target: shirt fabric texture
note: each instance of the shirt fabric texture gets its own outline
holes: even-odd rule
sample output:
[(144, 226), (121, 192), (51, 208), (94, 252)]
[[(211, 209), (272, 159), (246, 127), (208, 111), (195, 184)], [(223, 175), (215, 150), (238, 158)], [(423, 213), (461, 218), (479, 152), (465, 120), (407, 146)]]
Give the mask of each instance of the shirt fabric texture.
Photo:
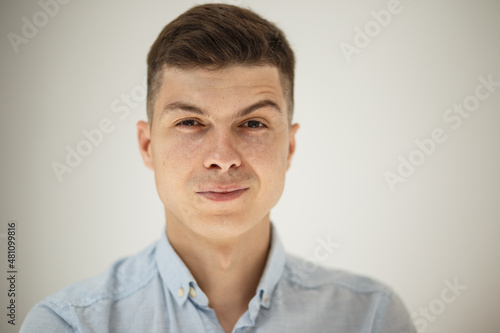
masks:
[[(70, 286), (62, 291), (46, 298), (31, 309), (21, 328), (21, 333), (32, 332), (121, 332), (224, 332), (216, 317), (216, 313), (209, 306), (207, 297), (197, 284), (189, 270), (174, 250), (163, 231), (161, 238), (154, 244), (135, 255), (115, 262), (105, 274)], [(417, 333), (407, 311), (400, 299), (390, 288), (372, 279), (333, 269), (317, 266), (285, 252), (275, 228), (271, 223), (271, 245), (264, 271), (255, 294), (248, 305), (248, 309), (238, 320), (232, 332), (236, 333), (251, 332), (288, 332), (389, 333)]]

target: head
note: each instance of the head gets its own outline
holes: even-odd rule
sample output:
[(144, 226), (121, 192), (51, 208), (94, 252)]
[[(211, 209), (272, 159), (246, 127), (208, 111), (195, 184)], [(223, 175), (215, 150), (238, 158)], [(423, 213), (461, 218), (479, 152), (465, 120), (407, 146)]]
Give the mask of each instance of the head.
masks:
[(219, 4), (207, 4), (192, 8), (166, 26), (155, 41), (148, 56), (148, 122), (138, 122), (138, 135), (141, 154), (147, 167), (154, 170), (158, 193), (165, 207), (168, 231), (169, 224), (208, 238), (224, 238), (238, 236), (260, 223), (269, 223), (269, 211), (278, 201), (283, 191), (285, 176), (295, 149), (295, 134), (299, 125), (292, 124), (293, 106), (294, 56), (281, 30), (251, 11), (234, 6)]

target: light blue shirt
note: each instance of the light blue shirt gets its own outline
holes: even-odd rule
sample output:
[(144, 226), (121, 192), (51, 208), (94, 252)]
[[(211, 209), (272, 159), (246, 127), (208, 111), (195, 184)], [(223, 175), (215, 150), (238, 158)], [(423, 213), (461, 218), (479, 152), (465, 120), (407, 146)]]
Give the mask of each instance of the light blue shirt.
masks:
[[(31, 309), (21, 328), (21, 332), (121, 332), (224, 332), (206, 295), (199, 287), (189, 270), (174, 250), (163, 232), (160, 240), (136, 255), (118, 261), (103, 275), (75, 284), (56, 294), (48, 297)], [(416, 332), (407, 311), (398, 296), (384, 285), (371, 279), (336, 270), (306, 265), (309, 269), (304, 271), (304, 260), (285, 253), (275, 228), (271, 223), (272, 241), (265, 269), (255, 294), (248, 306), (248, 310), (239, 318), (232, 332), (301, 332), (334, 332), (345, 333), (349, 332), (412, 333)]]

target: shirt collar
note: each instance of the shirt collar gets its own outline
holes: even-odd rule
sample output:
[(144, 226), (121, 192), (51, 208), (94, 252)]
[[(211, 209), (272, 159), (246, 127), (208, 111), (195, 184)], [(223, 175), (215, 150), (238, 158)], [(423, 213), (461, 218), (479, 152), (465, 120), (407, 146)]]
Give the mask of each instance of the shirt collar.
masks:
[(275, 288), (282, 276), (285, 265), (285, 254), (284, 249), (276, 229), (271, 222), (271, 244), (265, 268), (257, 289), (257, 294), (261, 303), (265, 308), (269, 308), (270, 306)]
[[(208, 298), (199, 287), (191, 273), (187, 267), (172, 247), (167, 237), (165, 228), (157, 245), (155, 256), (160, 275), (164, 283), (179, 306), (183, 305), (189, 297), (201, 306), (208, 306)], [(252, 299), (251, 303), (257, 301), (264, 307), (269, 308), (271, 303), (274, 290), (283, 273), (285, 264), (285, 253), (281, 241), (273, 224), (271, 222), (271, 244), (266, 264), (256, 291), (256, 296)]]

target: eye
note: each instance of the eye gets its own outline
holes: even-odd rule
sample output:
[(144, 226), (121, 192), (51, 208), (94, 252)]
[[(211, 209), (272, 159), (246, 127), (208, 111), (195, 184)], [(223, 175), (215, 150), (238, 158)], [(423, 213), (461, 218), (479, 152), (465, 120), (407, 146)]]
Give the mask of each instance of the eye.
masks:
[(189, 127), (193, 127), (198, 125), (202, 125), (199, 122), (193, 119), (186, 119), (177, 123), (176, 126)]
[(261, 122), (255, 120), (251, 120), (246, 122), (243, 125), (243, 127), (248, 127), (254, 129), (259, 128), (263, 128), (268, 127)]

